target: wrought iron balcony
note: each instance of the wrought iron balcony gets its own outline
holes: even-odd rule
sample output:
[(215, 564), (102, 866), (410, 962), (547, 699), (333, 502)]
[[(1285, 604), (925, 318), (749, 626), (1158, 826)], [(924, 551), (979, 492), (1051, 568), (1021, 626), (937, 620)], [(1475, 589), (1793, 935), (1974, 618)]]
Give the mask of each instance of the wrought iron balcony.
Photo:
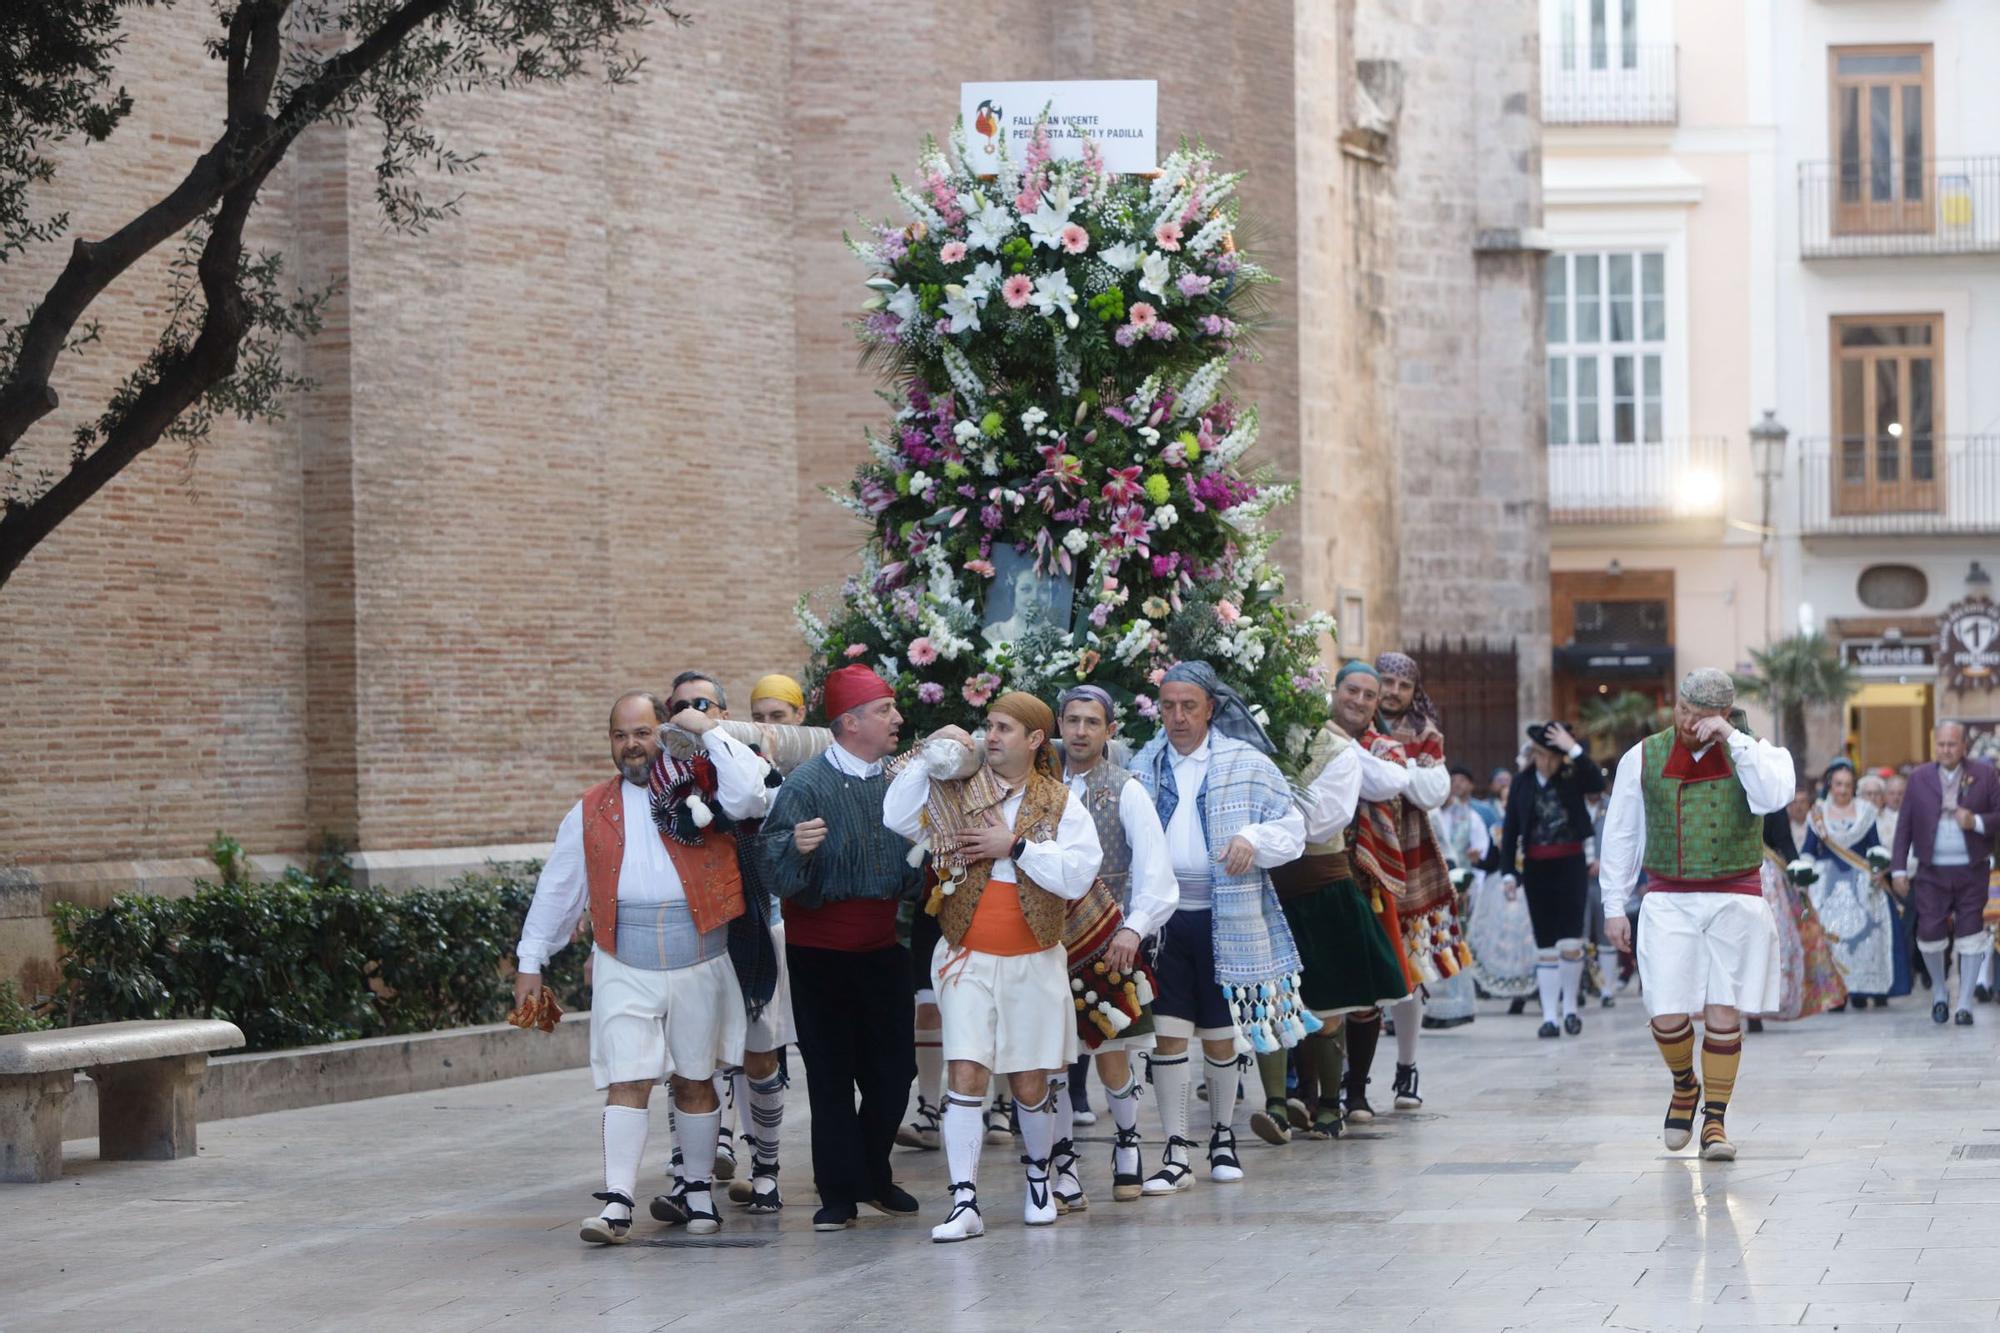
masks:
[(1677, 48), (1670, 44), (1595, 46), (1586, 43), (1545, 45), (1543, 53), (1542, 90), (1543, 122), (1552, 125), (1671, 125), (1677, 123)]
[(1801, 533), (1809, 535), (1881, 535), (1904, 536), (2000, 533), (2000, 435), (1903, 437), (1886, 434), (1800, 439), (1793, 451)]
[(1568, 525), (1641, 523), (1719, 517), (1725, 512), (1727, 439), (1718, 436), (1681, 438), (1647, 443), (1549, 445), (1549, 509), (1552, 523)]
[(1956, 255), (2000, 252), (2000, 157), (1938, 159), (1889, 157), (1880, 159), (1847, 158), (1799, 164), (1801, 256), (1807, 258)]

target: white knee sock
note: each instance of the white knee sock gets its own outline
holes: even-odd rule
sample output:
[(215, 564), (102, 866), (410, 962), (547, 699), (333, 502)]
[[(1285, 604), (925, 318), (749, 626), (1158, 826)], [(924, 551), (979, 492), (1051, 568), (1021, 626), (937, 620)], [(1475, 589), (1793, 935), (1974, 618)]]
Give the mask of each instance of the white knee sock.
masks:
[(961, 1183), (976, 1189), (979, 1159), (984, 1133), (982, 1105), (978, 1098), (952, 1093), (946, 1095), (941, 1122), (941, 1137), (946, 1155), (951, 1184)]
[(682, 1155), (685, 1179), (690, 1183), (707, 1182), (712, 1179), (721, 1119), (721, 1109), (700, 1113), (693, 1113), (676, 1108), (677, 1133)]
[[(1585, 966), (1581, 941), (1565, 941), (1559, 947), (1560, 952), (1558, 963), (1558, 973), (1560, 984), (1562, 1013), (1566, 1016), (1578, 1013), (1580, 988)], [(1572, 951), (1576, 956), (1569, 956)]]
[(1240, 1075), (1234, 1057), (1221, 1062), (1205, 1057), (1205, 1073), (1212, 1129), (1230, 1130), (1240, 1084)]
[(1919, 943), (1919, 950), (1931, 979), (1933, 991), (1933, 1004), (1949, 1002), (1946, 973), (1946, 956), (1948, 948), (1948, 941)]
[(1538, 958), (1535, 969), (1535, 975), (1544, 1023), (1554, 1023), (1558, 1021), (1559, 1015), (1561, 980), (1559, 961), (1553, 951), (1544, 951)]
[(1125, 1085), (1121, 1088), (1107, 1089), (1109, 1112), (1117, 1129), (1127, 1131), (1137, 1129), (1139, 1109), (1140, 1083), (1136, 1070), (1131, 1070), (1128, 1074)]
[[(1021, 1132), (1024, 1157), (1032, 1163), (1043, 1163), (1042, 1167), (1029, 1166), (1030, 1175), (1038, 1178), (1047, 1171), (1047, 1166), (1057, 1134), (1057, 1096), (1052, 1082), (1049, 1093), (1039, 1103), (1031, 1104), (1017, 1100), (1017, 1116)], [(1060, 1098), (1066, 1108), (1067, 1092), (1065, 1087)]]
[[(642, 1161), (648, 1135), (649, 1118), (646, 1109), (618, 1106), (605, 1106), (602, 1119), (604, 1191), (621, 1193), (630, 1198), (636, 1198), (636, 1182)], [(612, 1203), (605, 1206), (602, 1216), (629, 1221), (632, 1211), (623, 1205)]]
[(1984, 952), (1977, 976), (1977, 984), (1991, 986), (1994, 963), (1994, 951), (1989, 948)]
[[(1975, 1003), (1974, 991), (1979, 982), (1981, 969), (1977, 961), (1980, 953), (1972, 951), (1955, 951), (1954, 961), (1959, 969), (1959, 991), (1957, 1007), (1962, 1010), (1971, 1010)], [(1971, 950), (1984, 950), (1985, 938), (1983, 934), (1972, 940)]]
[(785, 1086), (782, 1072), (774, 1072), (767, 1080), (746, 1081), (746, 1125), (744, 1133), (757, 1141), (752, 1160), (763, 1163), (775, 1162), (778, 1158), (778, 1148), (785, 1103)]
[(1422, 1017), (1422, 996), (1414, 993), (1390, 1007), (1390, 1013), (1395, 1024), (1395, 1038), (1397, 1049), (1397, 1061), (1399, 1065), (1413, 1065)]
[[(1136, 1070), (1131, 1070), (1122, 1088), (1107, 1088), (1107, 1109), (1120, 1135), (1136, 1131), (1139, 1111), (1140, 1083)], [(1139, 1153), (1137, 1147), (1114, 1147), (1114, 1172), (1135, 1175), (1139, 1172)]]
[(945, 1062), (942, 1051), (942, 1029), (937, 1027), (915, 1029), (915, 1052), (918, 1075), (916, 1087), (920, 1102), (935, 1107), (941, 1105), (943, 1096)]
[[(1074, 1109), (1069, 1096), (1068, 1076), (1065, 1072), (1050, 1074), (1048, 1081), (1049, 1097), (1049, 1114), (1054, 1141), (1069, 1143), (1073, 1140), (1074, 1118)], [(1024, 1121), (1023, 1132), (1024, 1146), (1027, 1142), (1027, 1132)]]
[(1188, 1139), (1190, 1076), (1190, 1055), (1185, 1052), (1177, 1056), (1156, 1057), (1150, 1062), (1157, 1110), (1162, 1123), (1163, 1133), (1167, 1138)]

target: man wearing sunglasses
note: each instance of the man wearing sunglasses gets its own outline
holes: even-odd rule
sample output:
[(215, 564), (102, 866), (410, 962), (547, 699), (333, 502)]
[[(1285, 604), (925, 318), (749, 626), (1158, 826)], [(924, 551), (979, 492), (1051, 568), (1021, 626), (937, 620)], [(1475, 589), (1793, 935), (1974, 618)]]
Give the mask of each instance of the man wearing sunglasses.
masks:
[[(742, 1062), (746, 1006), (728, 950), (730, 924), (745, 913), (745, 891), (729, 821), (764, 813), (763, 762), (748, 748), (714, 730), (709, 711), (691, 707), (671, 715), (667, 702), (650, 693), (632, 691), (613, 703), (608, 730), (615, 775), (589, 789), (564, 818), (536, 888), (517, 949), (516, 1005), (539, 995), (543, 962), (566, 945), (587, 910), (593, 933), (591, 1060), (594, 1083), (608, 1094), (602, 1122), (605, 1181), (600, 1215), (584, 1219), (579, 1234), (587, 1243), (620, 1244), (628, 1238), (649, 1125), (647, 1109), (652, 1085), (668, 1076), (684, 1158), (685, 1205), (676, 1205), (692, 1233), (709, 1234), (721, 1225), (709, 1192), (721, 1115), (712, 1075)], [(669, 717), (701, 739), (701, 752), (683, 761), (667, 753), (662, 732)]]

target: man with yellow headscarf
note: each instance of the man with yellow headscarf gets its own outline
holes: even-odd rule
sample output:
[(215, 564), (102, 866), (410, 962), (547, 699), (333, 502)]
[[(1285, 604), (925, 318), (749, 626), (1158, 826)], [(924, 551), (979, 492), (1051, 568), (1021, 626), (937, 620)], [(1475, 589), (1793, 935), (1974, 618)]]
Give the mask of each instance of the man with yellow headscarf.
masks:
[(806, 717), (806, 702), (802, 686), (792, 677), (778, 672), (761, 677), (754, 685), (750, 697), (751, 716), (753, 723), (795, 726), (804, 725)]
[(1016, 1101), (1027, 1170), (1026, 1225), (1049, 1225), (1058, 1218), (1049, 1179), (1057, 1116), (1046, 1070), (1062, 1067), (1074, 1016), (1064, 943), (1067, 904), (1089, 892), (1103, 856), (1094, 822), (1063, 782), (1051, 745), (1057, 723), (1047, 704), (1031, 695), (1012, 691), (997, 698), (987, 711), (983, 770), (970, 760), (974, 740), (958, 727), (943, 727), (905, 758), (884, 800), (884, 824), (912, 840), (929, 842), (938, 883), (925, 910), (937, 916), (942, 937), (933, 955), (933, 980), (940, 1006), (949, 1091), (940, 1128), (951, 1177), (952, 1209), (931, 1235), (939, 1243), (975, 1238), (986, 1230), (975, 1192), (983, 1132), (982, 1103), (992, 1073), (1007, 1074)]

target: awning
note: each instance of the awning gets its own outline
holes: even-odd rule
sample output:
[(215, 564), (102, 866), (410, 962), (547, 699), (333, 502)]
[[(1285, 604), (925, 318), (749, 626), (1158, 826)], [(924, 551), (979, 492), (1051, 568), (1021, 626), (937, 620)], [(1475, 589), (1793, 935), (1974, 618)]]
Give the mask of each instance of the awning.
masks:
[(1600, 677), (1662, 677), (1671, 675), (1674, 667), (1674, 649), (1672, 645), (1616, 644), (1572, 644), (1554, 647), (1554, 669), (1570, 675)]

